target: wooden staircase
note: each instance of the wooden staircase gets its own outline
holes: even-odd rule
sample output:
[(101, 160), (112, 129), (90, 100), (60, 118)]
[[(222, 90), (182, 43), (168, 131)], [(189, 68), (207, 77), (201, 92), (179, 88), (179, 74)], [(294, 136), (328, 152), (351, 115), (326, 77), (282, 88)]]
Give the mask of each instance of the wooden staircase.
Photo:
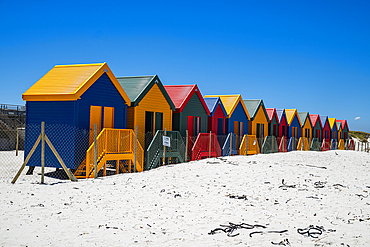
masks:
[[(134, 166), (135, 162), (135, 135), (133, 130), (125, 129), (118, 129), (104, 128), (97, 137), (97, 174), (103, 167), (103, 176), (106, 176), (107, 166), (107, 161), (112, 161), (109, 163), (115, 165), (117, 175), (119, 171), (123, 172), (139, 172), (143, 171), (144, 152), (139, 142), (136, 143), (136, 171)], [(93, 178), (95, 173), (94, 168), (94, 157), (95, 143), (92, 143), (86, 153), (86, 157), (77, 169), (74, 174), (78, 178)]]

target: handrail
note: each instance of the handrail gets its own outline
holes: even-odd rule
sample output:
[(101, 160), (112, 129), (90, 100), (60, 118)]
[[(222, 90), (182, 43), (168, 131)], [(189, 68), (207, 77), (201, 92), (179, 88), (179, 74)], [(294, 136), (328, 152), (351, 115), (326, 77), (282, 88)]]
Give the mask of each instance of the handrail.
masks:
[[(118, 129), (104, 128), (97, 137), (97, 152), (98, 160), (100, 160), (103, 156), (111, 154), (119, 154), (130, 153), (134, 154), (135, 140), (135, 135), (132, 129)], [(92, 143), (88, 149), (86, 153), (86, 176), (89, 176), (93, 169), (94, 159), (94, 143)], [(143, 164), (144, 152), (140, 144), (138, 142), (136, 153), (136, 159), (137, 163), (136, 166), (138, 171), (143, 171)]]

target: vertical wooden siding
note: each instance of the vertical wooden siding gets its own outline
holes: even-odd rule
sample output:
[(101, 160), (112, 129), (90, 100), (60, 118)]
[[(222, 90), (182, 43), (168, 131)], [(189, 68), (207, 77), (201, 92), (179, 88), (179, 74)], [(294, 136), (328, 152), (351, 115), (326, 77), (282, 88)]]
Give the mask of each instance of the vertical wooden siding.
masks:
[(185, 136), (187, 128), (187, 122), (188, 116), (196, 116), (201, 118), (201, 133), (206, 133), (207, 131), (208, 121), (208, 117), (207, 113), (202, 104), (197, 94), (195, 93), (194, 93), (184, 108), (180, 115), (179, 127), (177, 127), (180, 132), (182, 136)]
[(249, 120), (240, 102), (239, 102), (234, 110), (234, 111), (230, 117), (226, 119), (226, 128), (227, 134), (231, 132), (235, 133), (234, 132), (234, 121), (243, 122), (243, 135), (248, 133)]
[(250, 135), (256, 135), (257, 133), (257, 124), (264, 124), (264, 131), (263, 129), (264, 136), (261, 138), (264, 138), (268, 133), (268, 121), (267, 117), (269, 117), (265, 115), (262, 107), (260, 106), (252, 122), (251, 120), (249, 124), (253, 125), (252, 126), (252, 134)]
[[(171, 131), (172, 129), (172, 111), (169, 104), (160, 90), (157, 84), (154, 84), (153, 86), (135, 108), (135, 113), (133, 117), (131, 111), (128, 117), (128, 121), (131, 125), (132, 119), (134, 119), (134, 125), (138, 125), (138, 138), (140, 143), (144, 148), (145, 116), (146, 111), (163, 113), (163, 129), (166, 128), (166, 130)], [(154, 119), (153, 124), (156, 122), (154, 113)], [(132, 126), (132, 129), (135, 130), (135, 126)], [(129, 108), (134, 108), (133, 106)]]

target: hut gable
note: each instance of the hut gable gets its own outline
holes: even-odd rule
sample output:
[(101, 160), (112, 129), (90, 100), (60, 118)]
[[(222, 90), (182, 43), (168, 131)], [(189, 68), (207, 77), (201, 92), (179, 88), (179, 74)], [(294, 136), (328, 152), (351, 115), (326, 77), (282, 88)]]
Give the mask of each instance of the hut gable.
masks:
[(268, 135), (268, 125), (270, 122), (265, 108), (262, 100), (244, 100), (244, 103), (251, 117), (250, 118), (249, 129), (248, 133), (254, 135), (258, 138), (260, 138), (264, 139), (264, 137)]
[(213, 97), (209, 98), (204, 98), (205, 101), (209, 109), (210, 113), (209, 117), (208, 118), (208, 131), (211, 131), (212, 133), (216, 133), (219, 135), (224, 135), (225, 133), (225, 119), (227, 115), (227, 113), (224, 107), (220, 98), (218, 97)]
[(89, 88), (105, 73), (127, 104), (130, 102), (129, 98), (118, 82), (106, 63), (102, 63), (100, 64), (88, 64), (66, 65), (57, 65), (53, 68), (32, 86), (22, 95), (23, 100), (30, 101), (74, 101), (80, 99), (81, 95)]
[(209, 110), (196, 84), (192, 85), (168, 85), (164, 86), (168, 94), (173, 102), (175, 106), (175, 110), (173, 113), (173, 130), (180, 131), (181, 135), (185, 136), (186, 130), (188, 130), (189, 136), (196, 136), (200, 133), (204, 133), (208, 131), (207, 130), (208, 122), (207, 121), (210, 114)]
[(149, 76), (117, 77), (118, 81), (125, 91), (130, 99), (131, 103), (133, 107), (137, 106), (140, 102), (148, 93), (153, 87), (155, 84), (159, 88), (160, 92), (170, 106), (173, 111), (176, 109), (170, 97), (156, 74), (153, 76)]

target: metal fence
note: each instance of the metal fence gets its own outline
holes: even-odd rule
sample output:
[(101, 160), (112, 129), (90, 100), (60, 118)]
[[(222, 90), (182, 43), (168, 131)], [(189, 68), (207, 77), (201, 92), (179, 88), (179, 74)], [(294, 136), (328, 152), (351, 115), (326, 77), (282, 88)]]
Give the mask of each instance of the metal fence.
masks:
[[(64, 163), (68, 170), (77, 177), (92, 177), (92, 167), (94, 163), (93, 152), (94, 147), (91, 143), (92, 130), (78, 128), (66, 125), (47, 125), (45, 127), (45, 135), (52, 145), (56, 152), (45, 141), (44, 154), (44, 172), (45, 182), (53, 183), (65, 179), (69, 179), (68, 174), (64, 170), (60, 160)], [(138, 141), (141, 137), (144, 147), (137, 141), (136, 157), (133, 153), (135, 135), (133, 130), (111, 130), (106, 139), (97, 145), (97, 160), (98, 166), (97, 176), (101, 176), (126, 172), (135, 172), (156, 167), (164, 161), (162, 156), (153, 163), (153, 154), (163, 153), (163, 146), (161, 140), (164, 134), (162, 130), (159, 134), (149, 133), (136, 135)], [(242, 154), (274, 153), (280, 151), (293, 150), (298, 146), (292, 144), (297, 140), (292, 140), (290, 145), (286, 138), (265, 137), (263, 142), (254, 136), (247, 135), (241, 140), (234, 134), (216, 136), (212, 133), (210, 142), (209, 133), (204, 133), (198, 141), (200, 149), (195, 152), (203, 152), (202, 158), (209, 156), (209, 143), (211, 143), (211, 156), (230, 155), (230, 146), (232, 146), (231, 155)], [(39, 125), (29, 125), (15, 129), (9, 128), (0, 128), (0, 181), (11, 182), (30, 153), (41, 134), (41, 124)], [(192, 136), (185, 137), (174, 131), (168, 131), (166, 135), (170, 137), (172, 148), (167, 148), (165, 155), (165, 164), (184, 162), (191, 160), (194, 149), (194, 145), (198, 137)], [(309, 150), (316, 151), (335, 149), (342, 149), (369, 152), (370, 147), (369, 143), (365, 143), (350, 141), (337, 141), (326, 140), (322, 142), (314, 138), (309, 143)], [(39, 183), (41, 179), (42, 142), (35, 147), (33, 154), (29, 159), (27, 165), (18, 178), (18, 182), (27, 181)], [(176, 157), (172, 157), (175, 153), (175, 146), (181, 155)], [(77, 172), (85, 163), (85, 173)], [(133, 169), (134, 159), (137, 161), (137, 169)], [(304, 140), (303, 150), (307, 150), (307, 144)], [(226, 151), (221, 155), (221, 146)], [(153, 145), (155, 138), (157, 143)], [(126, 158), (129, 156), (134, 158)]]

